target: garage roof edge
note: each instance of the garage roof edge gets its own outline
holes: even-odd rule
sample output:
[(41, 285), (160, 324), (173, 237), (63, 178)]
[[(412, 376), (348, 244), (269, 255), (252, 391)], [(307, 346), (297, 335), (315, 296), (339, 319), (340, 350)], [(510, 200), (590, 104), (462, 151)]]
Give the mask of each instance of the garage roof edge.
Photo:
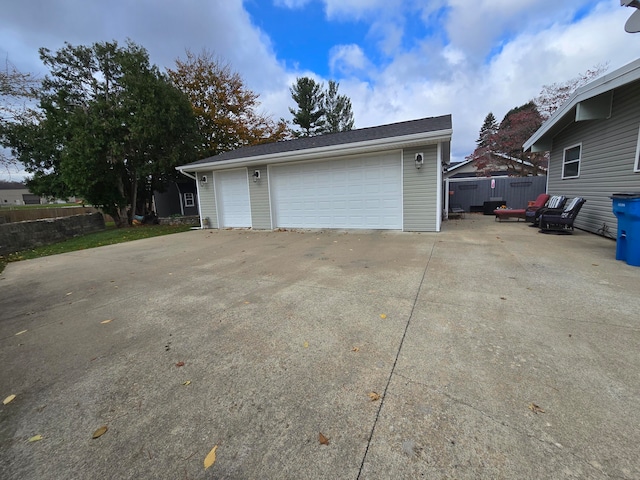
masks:
[(422, 143), (431, 143), (450, 140), (452, 135), (451, 114), (439, 117), (434, 117), (332, 134), (241, 148), (189, 164), (177, 167), (178, 170), (191, 172), (268, 163), (276, 163), (310, 159), (319, 159), (330, 156), (356, 154), (381, 149), (405, 148)]

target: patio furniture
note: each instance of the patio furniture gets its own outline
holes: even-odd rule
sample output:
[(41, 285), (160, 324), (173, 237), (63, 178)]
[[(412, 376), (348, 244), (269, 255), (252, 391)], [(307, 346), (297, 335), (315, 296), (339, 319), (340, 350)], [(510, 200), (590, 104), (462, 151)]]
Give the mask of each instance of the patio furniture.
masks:
[(464, 218), (464, 215), (465, 211), (460, 204), (450, 204), (449, 208), (448, 217), (451, 218)]
[(539, 195), (535, 201), (529, 202), (529, 206), (525, 209), (495, 209), (493, 213), (495, 214), (496, 220), (500, 220), (510, 218), (518, 218), (518, 222), (521, 218), (526, 220), (526, 216), (527, 212), (534, 212), (545, 205), (550, 196), (544, 193)]
[(495, 219), (501, 221), (505, 219), (512, 218), (517, 218), (518, 220), (525, 219), (525, 215), (526, 209), (511, 209), (505, 208), (507, 209), (495, 209), (493, 213), (495, 214)]
[(587, 201), (581, 197), (575, 197), (567, 203), (564, 209), (561, 213), (553, 212), (554, 213), (546, 212), (541, 214), (539, 220), (540, 232), (545, 233), (571, 234), (574, 229), (573, 224), (582, 206)]
[(529, 211), (526, 212), (526, 221), (533, 223), (532, 227), (533, 226), (538, 226), (538, 221), (540, 216), (544, 213), (562, 213), (564, 209), (564, 205), (566, 201), (566, 197), (561, 195), (556, 195), (550, 197), (546, 204), (542, 207), (535, 210)]

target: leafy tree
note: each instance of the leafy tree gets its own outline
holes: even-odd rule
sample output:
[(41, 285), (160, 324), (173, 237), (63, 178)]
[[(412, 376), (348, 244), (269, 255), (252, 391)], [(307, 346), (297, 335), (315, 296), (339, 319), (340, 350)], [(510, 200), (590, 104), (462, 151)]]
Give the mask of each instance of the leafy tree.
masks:
[(474, 160), (479, 174), (486, 175), (495, 170), (506, 168), (509, 175), (516, 176), (538, 175), (541, 167), (545, 167), (547, 163), (546, 156), (538, 153), (524, 152), (521, 145), (542, 125), (542, 118), (533, 101), (528, 103), (510, 110), (505, 116), (495, 132), (489, 135), (482, 136), (482, 130), (479, 138), (482, 142), (468, 158)]
[(246, 87), (240, 75), (232, 71), (230, 66), (216, 59), (210, 52), (204, 51), (197, 56), (187, 50), (185, 60), (176, 59), (176, 68), (166, 70), (174, 85), (188, 97), (197, 121), (200, 137), (197, 147), (197, 153), (201, 158), (210, 156), (245, 146), (277, 141), (290, 138), (289, 128), (284, 120), (274, 122), (269, 116), (257, 113), (258, 95)]
[(544, 85), (540, 94), (534, 101), (538, 109), (544, 120), (548, 119), (562, 104), (566, 102), (573, 93), (579, 88), (585, 85), (597, 77), (605, 73), (608, 68), (608, 64), (598, 64), (575, 77), (564, 82)]
[(332, 133), (352, 130), (354, 126), (354, 121), (351, 102), (348, 96), (338, 94), (339, 83), (330, 80), (326, 91), (324, 95), (325, 124), (323, 133)]
[(540, 153), (523, 152), (522, 146), (526, 140), (538, 130), (544, 120), (548, 119), (562, 104), (566, 102), (577, 89), (585, 85), (608, 70), (608, 65), (597, 65), (578, 76), (564, 82), (544, 85), (540, 94), (535, 100), (529, 102), (508, 112), (499, 126), (495, 128), (495, 117), (491, 121), (492, 114), (487, 115), (480, 131), (476, 149), (467, 158), (475, 161), (479, 174), (486, 174), (497, 169), (504, 168), (512, 175), (519, 176), (532, 174), (537, 175), (541, 167), (545, 167), (548, 163), (548, 154)]
[[(34, 91), (39, 83), (35, 76), (29, 73), (20, 72), (16, 67), (6, 59), (4, 70), (0, 70), (0, 146), (8, 146), (8, 141), (7, 137), (10, 126), (15, 123), (32, 117), (34, 113), (30, 107), (29, 103), (34, 97)], [(15, 159), (9, 155), (7, 151), (0, 147), (0, 166), (8, 167), (15, 163)]]
[(488, 146), (490, 138), (497, 132), (498, 128), (497, 120), (492, 112), (489, 112), (486, 117), (480, 130), (478, 139), (476, 141), (477, 146), (482, 148)]
[(325, 131), (325, 116), (324, 101), (325, 95), (321, 84), (308, 77), (297, 78), (296, 83), (289, 89), (298, 109), (288, 108), (293, 116), (293, 123), (301, 128), (293, 135), (306, 137), (320, 134)]
[(174, 173), (175, 166), (195, 159), (193, 145), (196, 130), (195, 121), (188, 101), (155, 66), (150, 65), (147, 50), (131, 42), (120, 48), (115, 41), (84, 46), (73, 46), (67, 43), (55, 53), (45, 48), (40, 49), (40, 57), (50, 71), (38, 94), (39, 116), (32, 121), (19, 122), (9, 133), (11, 147), (34, 177), (28, 184), (33, 193), (61, 197), (76, 195), (97, 206), (113, 217), (118, 226), (129, 225), (130, 219), (127, 207), (132, 206), (131, 215), (136, 211), (138, 190), (145, 190), (149, 183), (161, 183)]

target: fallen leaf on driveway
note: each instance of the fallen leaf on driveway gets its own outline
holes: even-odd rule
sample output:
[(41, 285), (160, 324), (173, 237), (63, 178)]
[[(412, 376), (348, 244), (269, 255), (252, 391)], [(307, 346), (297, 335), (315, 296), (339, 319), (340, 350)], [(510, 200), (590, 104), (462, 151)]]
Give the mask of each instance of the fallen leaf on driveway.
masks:
[(212, 449), (207, 455), (204, 460), (204, 466), (205, 470), (212, 466), (215, 463), (216, 459), (216, 451), (219, 445), (215, 445)]
[(95, 431), (92, 436), (93, 439), (96, 439), (100, 437), (105, 434), (108, 430), (108, 427), (105, 425)]
[(320, 432), (319, 435), (318, 439), (320, 444), (325, 445), (329, 445), (329, 439)]
[(71, 295), (73, 292), (69, 292), (65, 295), (67, 296)]
[(182, 361), (181, 361), (179, 363), (178, 361), (175, 365), (177, 366), (175, 367), (181, 367), (185, 365), (186, 364)]
[(353, 347), (352, 350), (353, 352), (357, 352), (359, 351), (359, 347), (355, 346), (357, 347)]
[(308, 348), (309, 346), (309, 344), (306, 340), (303, 345), (305, 347), (303, 348)]
[(44, 438), (39, 434), (36, 435), (31, 437), (28, 440), (29, 443), (36, 442), (41, 440)]
[(23, 330), (19, 332), (14, 335), (17, 336), (25, 333), (29, 330)]
[(545, 410), (533, 403), (531, 403), (528, 407), (530, 410), (537, 414), (538, 413), (545, 413)]
[(384, 314), (380, 314), (380, 318), (382, 319), (386, 319), (387, 317), (387, 315), (383, 313)]
[(3, 405), (6, 405), (13, 401), (16, 397), (16, 396), (17, 395), (13, 394), (11, 395), (10, 395), (3, 400)]
[(112, 320), (113, 319), (109, 319), (99, 322), (102, 324), (106, 324), (111, 322)]
[(376, 392), (370, 392), (368, 395), (372, 402), (376, 401), (380, 399), (380, 394), (379, 394)]
[(188, 380), (184, 382), (183, 385), (186, 386), (191, 384), (191, 382), (192, 381)]

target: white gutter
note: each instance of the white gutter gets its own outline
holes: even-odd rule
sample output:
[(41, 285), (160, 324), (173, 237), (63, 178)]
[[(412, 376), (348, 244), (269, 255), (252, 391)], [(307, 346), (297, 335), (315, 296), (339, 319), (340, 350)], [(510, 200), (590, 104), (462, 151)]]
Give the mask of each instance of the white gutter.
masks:
[(579, 103), (627, 84), (640, 79), (640, 58), (607, 75), (606, 75), (576, 90), (572, 96), (557, 110), (552, 115), (523, 145), (524, 152), (528, 150), (546, 134), (552, 127), (575, 107)]
[(181, 170), (180, 167), (176, 167), (176, 168), (180, 173), (193, 180), (197, 182), (197, 180), (196, 176), (190, 174), (185, 171)]
[(185, 171), (193, 172), (217, 170), (232, 167), (249, 167), (269, 163), (276, 159), (278, 163), (311, 159), (317, 159), (334, 156), (337, 152), (341, 155), (348, 155), (383, 149), (389, 149), (406, 148), (412, 146), (422, 145), (426, 143), (436, 143), (449, 140), (452, 135), (452, 129), (437, 131), (400, 136), (383, 138), (379, 139), (320, 147), (261, 155), (249, 157), (242, 157), (234, 159), (208, 162), (195, 165), (175, 167), (182, 173), (186, 175)]

